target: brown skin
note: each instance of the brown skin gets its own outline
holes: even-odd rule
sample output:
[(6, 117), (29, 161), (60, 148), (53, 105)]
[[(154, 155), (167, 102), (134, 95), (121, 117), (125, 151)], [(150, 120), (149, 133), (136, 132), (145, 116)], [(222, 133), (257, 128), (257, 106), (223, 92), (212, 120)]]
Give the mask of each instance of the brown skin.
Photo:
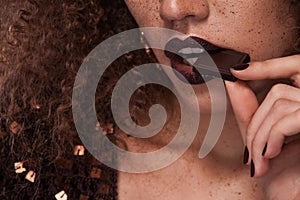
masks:
[[(249, 86), (242, 81), (234, 83), (226, 83), (227, 90), (234, 109), (228, 109), (227, 121), (220, 140), (209, 156), (202, 160), (198, 159), (197, 154), (203, 137), (200, 133), (205, 131), (207, 126), (206, 118), (210, 111), (209, 107), (210, 103), (206, 87), (202, 85), (194, 86), (203, 117), (199, 129), (197, 139), (188, 151), (177, 162), (166, 168), (156, 172), (138, 175), (121, 173), (119, 183), (120, 199), (218, 199), (222, 198), (231, 199), (255, 199), (272, 198), (276, 196), (280, 199), (295, 199), (299, 192), (299, 181), (295, 181), (300, 175), (299, 168), (300, 162), (295, 155), (299, 155), (299, 142), (290, 143), (281, 151), (282, 137), (296, 135), (300, 130), (300, 126), (289, 123), (279, 125), (294, 128), (288, 133), (278, 131), (277, 136), (273, 136), (270, 128), (279, 124), (278, 120), (294, 114), (290, 107), (290, 112), (284, 112), (270, 113), (274, 110), (270, 99), (272, 93), (268, 93), (265, 104), (258, 103), (255, 95), (264, 96), (270, 88), (265, 85), (273, 85), (268, 79), (279, 79), (283, 78), (292, 80), (294, 84), (290, 86), (284, 84), (285, 87), (273, 87), (272, 91), (279, 95), (273, 101), (281, 100), (280, 106), (289, 101), (293, 102), (294, 111), (298, 111), (300, 107), (299, 90), (299, 70), (300, 63), (299, 56), (292, 56), (279, 60), (272, 60), (273, 58), (282, 57), (292, 50), (295, 42), (299, 35), (296, 29), (289, 28), (297, 25), (297, 15), (299, 8), (290, 2), (281, 0), (255, 1), (246, 1), (234, 0), (230, 1), (176, 0), (147, 1), (135, 0), (127, 0), (126, 2), (133, 15), (141, 27), (151, 26), (171, 28), (186, 34), (203, 38), (219, 46), (249, 53), (255, 63), (251, 63), (249, 69), (239, 72), (233, 72), (240, 80), (250, 80)], [(148, 149), (157, 149), (159, 145), (167, 143), (169, 137), (161, 137), (142, 143), (135, 139), (127, 140), (129, 149), (136, 151)], [(242, 155), (243, 145), (242, 140), (249, 148), (250, 154), (249, 163), (252, 158), (255, 164), (255, 177), (263, 177), (259, 179), (250, 179), (247, 167), (242, 166)], [(155, 52), (160, 63), (169, 64), (169, 60), (161, 53)], [(277, 116), (277, 118), (268, 122), (266, 116), (261, 110), (267, 110), (271, 116)], [(264, 159), (261, 154), (266, 142), (270, 143)], [(257, 134), (260, 126), (267, 126), (264, 133)], [(289, 98), (283, 95), (285, 91), (293, 96)], [(164, 135), (172, 135), (172, 127)], [(268, 59), (272, 59), (267, 62), (260, 62)], [(241, 132), (242, 138), (238, 137)]]
[[(77, 145), (76, 131), (72, 123), (71, 102), (72, 88), (75, 75), (85, 55), (104, 38), (108, 37), (107, 32), (114, 34), (131, 24), (124, 10), (108, 13), (103, 17), (101, 2), (96, 0), (87, 0), (83, 2), (66, 1), (58, 5), (56, 1), (35, 1), (5, 1), (2, 14), (1, 29), (1, 63), (1, 85), (1, 137), (5, 130), (7, 135), (1, 144), (1, 151), (6, 153), (1, 155), (2, 162), (1, 167), (2, 174), (1, 187), (7, 196), (16, 199), (31, 199), (33, 195), (39, 194), (45, 199), (45, 187), (52, 198), (56, 191), (47, 186), (55, 184), (57, 173), (53, 172), (53, 178), (47, 176), (46, 186), (37, 184), (31, 194), (25, 189), (21, 191), (19, 186), (23, 184), (23, 180), (16, 176), (11, 167), (15, 161), (28, 160), (32, 168), (43, 169), (58, 159), (72, 156), (73, 143)], [(289, 15), (287, 1), (270, 1), (259, 2), (255, 5), (249, 5), (250, 1), (182, 1), (151, 1), (126, 1), (141, 26), (151, 25), (170, 28), (205, 38), (221, 46), (232, 48), (250, 53), (253, 60), (262, 60), (279, 56), (293, 44), (293, 29), (286, 29), (286, 21)], [(140, 175), (120, 173), (119, 192), (119, 199), (219, 199), (225, 197), (229, 199), (262, 199), (262, 189), (256, 185), (256, 181), (248, 177), (248, 167), (241, 165), (243, 145), (233, 113), (229, 112), (226, 124), (231, 126), (225, 127), (222, 136), (214, 150), (205, 160), (199, 160), (197, 154), (204, 134), (199, 134), (206, 131), (206, 120), (204, 116), (196, 141), (183, 157), (171, 166), (158, 172)], [(295, 196), (297, 186), (284, 183), (291, 183), (291, 177), (297, 178), (299, 167), (288, 167), (300, 162), (294, 158), (299, 154), (296, 142), (285, 147), (277, 158), (271, 161), (272, 168), (263, 180), (267, 194), (271, 196), (280, 191), (284, 199), (289, 199), (288, 195)], [(173, 124), (169, 122), (165, 138), (157, 137), (150, 141), (141, 142), (131, 138), (126, 140), (130, 150), (155, 149), (166, 143), (175, 132)], [(231, 97), (241, 100), (241, 90), (246, 91), (244, 98), (248, 100), (251, 93), (237, 85), (232, 85)], [(17, 121), (24, 127), (18, 135), (14, 135), (8, 128), (13, 121)], [(203, 87), (199, 87), (200, 106), (207, 107), (207, 90)], [(109, 100), (105, 101), (99, 96), (97, 110), (107, 110)], [(120, 72), (130, 59), (111, 67), (114, 73)], [(235, 103), (236, 116), (240, 116), (239, 121), (252, 114), (253, 110), (249, 109), (246, 116), (237, 114), (239, 108), (246, 108)], [(180, 20), (171, 19), (176, 16), (186, 16), (191, 7), (193, 14)], [(110, 25), (105, 19), (116, 18), (116, 14), (124, 13), (125, 17), (119, 16)], [(101, 118), (103, 123), (110, 121), (109, 112), (101, 112), (108, 115)], [(132, 57), (132, 65), (139, 65), (140, 58)], [(104, 86), (109, 86), (104, 91), (110, 91), (113, 83), (105, 81)], [(168, 62), (163, 56), (156, 54), (161, 63)], [(237, 74), (241, 79), (253, 73)], [(241, 28), (245, 22), (250, 23), (246, 30)], [(79, 175), (74, 171), (69, 177), (75, 177)], [(173, 10), (168, 9), (170, 2), (173, 2)], [(43, 145), (45, 141), (49, 142), (47, 148)], [(39, 182), (41, 176), (37, 176), (35, 181)], [(183, 11), (180, 15), (172, 11)], [(250, 21), (250, 16), (258, 19)], [(265, 22), (276, 23), (271, 26)], [(177, 116), (175, 108), (173, 118)], [(288, 24), (293, 26), (293, 19)], [(256, 160), (257, 170), (260, 165)], [(37, 113), (37, 105), (41, 107)], [(291, 79), (297, 80), (297, 75)], [(263, 147), (255, 148), (260, 151)], [(89, 12), (84, 16), (82, 12)], [(103, 23), (96, 25), (103, 19)], [(256, 26), (253, 30), (249, 26)], [(275, 29), (271, 37), (271, 30)], [(175, 20), (173, 25), (170, 20)], [(234, 90), (239, 95), (234, 95)], [(242, 129), (247, 127), (247, 122)], [(170, 107), (170, 101), (166, 101)], [(270, 150), (266, 155), (270, 156)], [(284, 35), (283, 30), (288, 32)]]

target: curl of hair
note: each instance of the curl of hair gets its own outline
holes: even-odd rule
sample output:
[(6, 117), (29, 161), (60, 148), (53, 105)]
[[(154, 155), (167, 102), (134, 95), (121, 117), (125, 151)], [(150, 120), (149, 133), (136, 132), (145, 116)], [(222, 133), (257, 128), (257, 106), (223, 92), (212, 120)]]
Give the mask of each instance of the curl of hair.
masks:
[[(0, 15), (0, 35), (2, 39), (0, 43), (0, 93), (2, 97), (0, 103), (0, 197), (4, 199), (46, 199), (64, 188), (71, 194), (70, 199), (78, 199), (80, 193), (90, 196), (96, 196), (96, 185), (100, 183), (88, 177), (91, 167), (92, 157), (88, 156), (83, 160), (79, 160), (72, 155), (74, 146), (81, 143), (77, 135), (73, 122), (71, 107), (72, 90), (76, 74), (83, 60), (92, 49), (102, 41), (115, 34), (128, 29), (137, 27), (122, 0), (64, 0), (60, 1), (54, 0), (44, 1), (40, 0), (10, 1), (8, 3), (1, 0), (2, 10), (6, 10)], [(132, 67), (147, 63), (154, 58), (141, 52), (128, 54), (114, 62), (100, 80), (96, 97), (96, 109), (102, 124), (113, 123), (110, 107), (110, 94), (117, 80)], [(26, 168), (34, 170), (37, 174), (36, 180), (34, 184), (25, 180), (23, 175), (16, 174), (14, 168), (14, 162), (24, 162)], [(141, 111), (154, 99), (145, 98), (147, 91), (142, 89), (137, 91), (137, 96), (144, 97), (137, 101), (134, 109)], [(71, 170), (65, 170), (60, 167), (76, 161), (80, 162)], [(101, 199), (112, 199), (111, 195), (105, 198), (102, 194)]]
[[(95, 180), (89, 178), (90, 163), (93, 158), (89, 155), (86, 162), (80, 161), (76, 169), (66, 171), (61, 169), (61, 160), (71, 160), (71, 164), (77, 160), (72, 154), (74, 145), (81, 144), (74, 127), (71, 109), (71, 101), (73, 85), (77, 71), (83, 60), (92, 49), (102, 41), (111, 36), (125, 30), (137, 27), (122, 0), (82, 0), (78, 1), (68, 0), (59, 1), (55, 0), (44, 1), (40, 0), (28, 0), (24, 1), (9, 1), (9, 3), (2, 3), (6, 12), (1, 13), (0, 20), (1, 29), (0, 74), (0, 93), (2, 97), (0, 104), (0, 148), (1, 152), (0, 159), (0, 198), (5, 199), (31, 199), (46, 199), (48, 195), (52, 197), (63, 188), (67, 188), (75, 197), (70, 199), (77, 199), (80, 192), (90, 196), (97, 193), (94, 185)], [(96, 97), (98, 115), (100, 120), (103, 124), (112, 123), (110, 108), (110, 94), (113, 86), (121, 75), (134, 65), (138, 65), (141, 60), (145, 60), (146, 56), (135, 54), (119, 59), (106, 71), (99, 84), (101, 94)], [(26, 181), (23, 174), (16, 174), (14, 168), (14, 162), (24, 162), (26, 168), (35, 171), (37, 175), (34, 184)], [(57, 177), (62, 177), (67, 180), (57, 181)], [(106, 199), (112, 199), (111, 195)], [(115, 73), (115, 77), (110, 76)]]

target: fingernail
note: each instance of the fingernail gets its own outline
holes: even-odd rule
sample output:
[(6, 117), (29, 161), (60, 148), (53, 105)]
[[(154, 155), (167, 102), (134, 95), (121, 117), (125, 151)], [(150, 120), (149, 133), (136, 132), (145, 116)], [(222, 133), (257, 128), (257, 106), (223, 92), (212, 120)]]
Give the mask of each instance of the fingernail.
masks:
[(239, 71), (247, 69), (249, 66), (249, 64), (244, 63), (242, 64), (233, 66), (232, 68), (237, 71)]
[(249, 156), (249, 152), (247, 146), (245, 146), (244, 154), (244, 158), (243, 162), (244, 164), (248, 163)]
[(264, 156), (266, 152), (267, 148), (267, 143), (266, 143), (262, 152), (262, 156)]
[(250, 177), (254, 177), (255, 172), (255, 168), (253, 160), (251, 160), (250, 171)]

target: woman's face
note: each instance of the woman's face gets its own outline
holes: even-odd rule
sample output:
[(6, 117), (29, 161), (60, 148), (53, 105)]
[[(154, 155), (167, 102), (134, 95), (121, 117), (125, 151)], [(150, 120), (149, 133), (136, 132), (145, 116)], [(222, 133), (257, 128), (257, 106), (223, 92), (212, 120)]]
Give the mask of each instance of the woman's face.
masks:
[[(296, 26), (296, 19), (297, 11), (292, 11), (290, 0), (215, 0), (124, 0), (140, 27), (163, 27), (175, 30), (183, 33), (189, 36), (195, 36), (206, 40), (218, 46), (247, 53), (250, 55), (252, 61), (257, 61), (283, 56), (285, 52), (292, 49), (298, 36), (298, 30), (292, 27)], [(209, 99), (206, 87), (200, 85), (193, 85), (197, 90), (198, 99), (201, 104), (208, 105), (205, 99)], [(170, 65), (170, 61), (163, 53), (155, 52), (159, 61), (164, 64)]]

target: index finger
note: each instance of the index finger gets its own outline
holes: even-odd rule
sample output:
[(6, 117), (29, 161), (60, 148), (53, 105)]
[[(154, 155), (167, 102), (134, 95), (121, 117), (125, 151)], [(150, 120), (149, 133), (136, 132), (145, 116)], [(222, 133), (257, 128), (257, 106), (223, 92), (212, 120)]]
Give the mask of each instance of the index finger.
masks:
[(292, 77), (300, 74), (300, 55), (294, 55), (292, 56), (284, 57), (272, 59), (260, 62), (253, 62), (249, 63), (249, 67), (243, 70), (234, 70), (232, 67), (231, 70), (232, 74), (241, 80), (256, 80), (275, 79), (279, 79), (294, 78)]
[(241, 134), (243, 138), (244, 144), (246, 144), (246, 131), (251, 120), (259, 105), (256, 97), (253, 91), (247, 85), (247, 84), (241, 81), (232, 82), (228, 81), (225, 81), (225, 83), (227, 91), (236, 119), (240, 129)]

